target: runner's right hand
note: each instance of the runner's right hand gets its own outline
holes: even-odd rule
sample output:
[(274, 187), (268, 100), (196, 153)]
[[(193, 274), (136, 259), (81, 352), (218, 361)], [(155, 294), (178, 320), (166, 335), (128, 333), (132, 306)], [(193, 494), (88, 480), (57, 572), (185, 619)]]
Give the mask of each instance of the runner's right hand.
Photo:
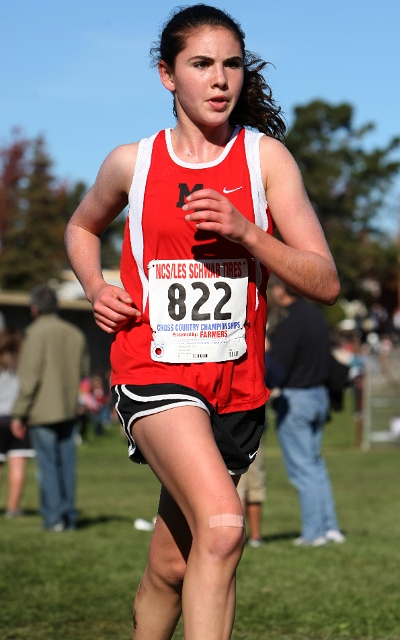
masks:
[(93, 307), (95, 320), (98, 326), (107, 333), (114, 333), (121, 329), (127, 322), (133, 319), (139, 318), (141, 314), (137, 309), (133, 307), (133, 301), (127, 292), (123, 289), (119, 287), (104, 283), (94, 294), (91, 302)]

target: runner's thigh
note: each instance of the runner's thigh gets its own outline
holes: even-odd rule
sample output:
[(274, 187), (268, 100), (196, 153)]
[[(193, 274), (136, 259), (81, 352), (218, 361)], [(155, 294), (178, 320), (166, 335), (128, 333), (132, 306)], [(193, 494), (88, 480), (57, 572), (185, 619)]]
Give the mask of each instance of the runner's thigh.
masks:
[(224, 514), (243, 514), (235, 486), (215, 443), (208, 414), (198, 407), (183, 406), (138, 419), (132, 427), (132, 435), (147, 461), (163, 485), (181, 509), (193, 534), (197, 525), (208, 523), (210, 516)]

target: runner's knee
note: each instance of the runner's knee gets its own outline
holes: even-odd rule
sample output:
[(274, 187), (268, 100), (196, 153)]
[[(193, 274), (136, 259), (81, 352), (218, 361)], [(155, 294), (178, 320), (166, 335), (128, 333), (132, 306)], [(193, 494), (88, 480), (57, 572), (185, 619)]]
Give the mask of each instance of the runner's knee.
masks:
[(211, 556), (223, 560), (241, 555), (243, 548), (245, 539), (244, 530), (244, 521), (243, 516), (232, 514), (219, 514), (221, 515), (211, 516), (208, 523), (208, 528), (206, 546), (207, 551)]

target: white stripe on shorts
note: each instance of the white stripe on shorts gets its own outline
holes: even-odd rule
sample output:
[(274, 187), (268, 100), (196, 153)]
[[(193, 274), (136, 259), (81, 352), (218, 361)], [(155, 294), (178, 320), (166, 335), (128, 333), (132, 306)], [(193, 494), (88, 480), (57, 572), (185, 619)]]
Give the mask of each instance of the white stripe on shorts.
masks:
[[(173, 405), (168, 405), (164, 407), (160, 407), (161, 412), (172, 406), (186, 406), (186, 404), (193, 406), (198, 406), (206, 411), (210, 415), (209, 409), (207, 407), (201, 400), (194, 396), (183, 394), (167, 394), (148, 396), (140, 396), (129, 391), (126, 387), (126, 385), (121, 385), (121, 389), (125, 395), (135, 401), (144, 403), (157, 401), (168, 400), (185, 400), (189, 402), (185, 403), (180, 402)], [(152, 411), (152, 413), (156, 413), (158, 411)]]
[[(130, 430), (132, 423), (139, 418), (157, 414), (172, 408), (187, 406), (193, 406), (205, 410), (209, 416), (210, 412), (206, 404), (196, 397), (188, 394), (182, 394), (176, 393), (147, 396), (140, 396), (127, 389), (125, 385), (116, 385), (115, 390), (118, 397), (115, 407), (128, 440), (129, 446), (128, 456), (133, 455), (137, 447)], [(130, 418), (128, 424), (126, 424), (118, 408), (121, 398), (121, 394), (135, 401), (145, 404), (152, 402), (160, 402), (165, 401), (169, 403), (154, 408), (144, 409), (133, 414)], [(175, 400), (175, 402), (169, 402), (167, 401)]]

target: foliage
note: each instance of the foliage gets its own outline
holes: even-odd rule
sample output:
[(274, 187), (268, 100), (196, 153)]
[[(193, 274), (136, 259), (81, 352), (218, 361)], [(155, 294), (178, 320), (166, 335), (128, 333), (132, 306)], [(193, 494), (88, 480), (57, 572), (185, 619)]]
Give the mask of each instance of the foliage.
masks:
[(338, 325), (346, 316), (344, 311), (339, 301), (334, 304), (335, 305), (330, 306), (322, 305), (320, 306), (321, 310), (324, 315), (329, 327), (334, 327)]
[(308, 194), (324, 230), (337, 265), (344, 295), (351, 298), (360, 294), (361, 279), (374, 277), (387, 284), (394, 284), (398, 278), (400, 264), (393, 258), (393, 245), (384, 241), (376, 225), (378, 214), (385, 208), (387, 195), (400, 169), (400, 161), (394, 158), (394, 153), (400, 147), (400, 137), (393, 138), (385, 148), (365, 149), (365, 137), (375, 127), (370, 123), (358, 128), (354, 125), (354, 111), (352, 106), (345, 103), (334, 106), (319, 99), (294, 109), (295, 118), (285, 142), (299, 164)]
[[(266, 544), (258, 549), (246, 547), (238, 572), (237, 612), (233, 640), (332, 640), (339, 639), (400, 640), (400, 616), (398, 604), (398, 567), (400, 560), (398, 534), (400, 523), (398, 473), (400, 450), (377, 447), (367, 454), (354, 449), (354, 426), (349, 403), (343, 413), (335, 414), (326, 429), (324, 454), (330, 471), (340, 522), (347, 536), (347, 543), (309, 550), (292, 547), (292, 539), (299, 530), (299, 513), (296, 493), (287, 480), (271, 417), (266, 441), (267, 501), (263, 509), (263, 533)], [(147, 560), (150, 534), (134, 529), (133, 522), (138, 516), (151, 521), (157, 508), (159, 484), (148, 467), (131, 464), (128, 458), (126, 444), (115, 424), (100, 438), (91, 437), (87, 445), (79, 448), (78, 506), (81, 513), (78, 531), (55, 534), (41, 531), (37, 505), (37, 491), (34, 462), (30, 462), (24, 500), (25, 516), (15, 521), (3, 520), (0, 527), (0, 595), (2, 606), (0, 618), (0, 637), (4, 640), (53, 640), (60, 637), (66, 640), (122, 640), (130, 637), (132, 599)], [(180, 624), (175, 635), (176, 640), (184, 638)], [(5, 488), (3, 484), (0, 505), (5, 508)]]
[[(296, 107), (294, 120), (287, 137), (286, 144), (299, 164), (309, 196), (323, 227), (337, 265), (342, 285), (342, 295), (349, 298), (367, 296), (362, 291), (362, 281), (367, 278), (377, 279), (387, 288), (394, 290), (399, 279), (400, 265), (398, 258), (398, 248), (393, 241), (385, 239), (377, 227), (378, 214), (385, 210), (387, 195), (400, 169), (400, 161), (394, 156), (400, 145), (400, 138), (393, 138), (385, 147), (366, 150), (364, 141), (374, 125), (354, 126), (354, 108), (347, 103), (332, 105), (321, 100), (316, 100), (308, 104)], [(34, 284), (59, 276), (61, 269), (69, 266), (63, 243), (65, 225), (87, 189), (81, 181), (71, 185), (56, 179), (52, 172), (53, 163), (48, 153), (44, 138), (26, 139), (15, 129), (9, 143), (0, 149), (0, 287), (7, 289), (28, 289)], [(123, 213), (104, 233), (102, 241), (102, 259), (104, 267), (115, 268), (119, 262), (119, 247), (122, 237), (124, 218)]]
[[(0, 285), (4, 289), (26, 290), (40, 282), (46, 282), (50, 279), (59, 277), (62, 269), (69, 266), (63, 239), (66, 224), (81, 200), (86, 190), (85, 184), (81, 181), (71, 185), (57, 180), (52, 171), (53, 162), (47, 150), (44, 138), (40, 136), (35, 139), (24, 138), (18, 130), (14, 130), (9, 144), (0, 149)], [(118, 253), (114, 246), (114, 238), (115, 228), (119, 232), (120, 222), (107, 233), (104, 244), (105, 268), (118, 264)]]

